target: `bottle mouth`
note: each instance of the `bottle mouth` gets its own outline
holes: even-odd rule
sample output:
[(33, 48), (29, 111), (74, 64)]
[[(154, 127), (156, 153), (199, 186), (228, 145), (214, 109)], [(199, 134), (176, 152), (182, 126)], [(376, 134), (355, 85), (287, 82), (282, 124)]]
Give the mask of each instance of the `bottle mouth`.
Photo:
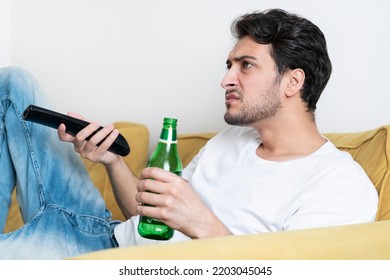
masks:
[(164, 120), (164, 125), (170, 125), (174, 127), (176, 127), (177, 123), (177, 119), (175, 118), (171, 118), (165, 117)]

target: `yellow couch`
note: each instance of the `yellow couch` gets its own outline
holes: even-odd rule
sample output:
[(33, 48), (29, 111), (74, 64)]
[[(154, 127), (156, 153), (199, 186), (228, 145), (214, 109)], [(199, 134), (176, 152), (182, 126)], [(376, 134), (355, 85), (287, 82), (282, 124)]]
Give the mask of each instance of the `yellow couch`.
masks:
[[(349, 152), (363, 167), (376, 187), (379, 195), (379, 203), (376, 221), (372, 223), (350, 225), (271, 233), (255, 234), (203, 239), (171, 244), (164, 244), (112, 249), (95, 252), (77, 257), (75, 259), (390, 259), (390, 193), (390, 180), (389, 175), (390, 161), (390, 124), (370, 131), (351, 133), (331, 133), (325, 134), (339, 149)], [(126, 163), (138, 174), (146, 164), (148, 155), (149, 131), (144, 125), (122, 122), (115, 124), (130, 143), (132, 151), (125, 159)], [(102, 194), (107, 203), (108, 208), (112, 211), (114, 219), (125, 220), (116, 202), (106, 173), (102, 165), (84, 162), (91, 177)], [(179, 152), (185, 165), (214, 134), (209, 132), (204, 134), (179, 135), (178, 140)], [(10, 231), (19, 227), (22, 223), (16, 202), (13, 201), (7, 222), (6, 231)]]

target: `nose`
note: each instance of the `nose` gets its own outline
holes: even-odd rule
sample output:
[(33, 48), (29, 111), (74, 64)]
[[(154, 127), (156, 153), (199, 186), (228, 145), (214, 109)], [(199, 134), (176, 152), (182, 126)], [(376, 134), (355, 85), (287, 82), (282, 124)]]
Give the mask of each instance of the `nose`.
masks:
[(230, 68), (226, 73), (224, 77), (221, 82), (221, 87), (227, 90), (228, 89), (233, 88), (231, 87), (236, 87), (238, 82), (237, 81), (237, 76), (232, 68)]

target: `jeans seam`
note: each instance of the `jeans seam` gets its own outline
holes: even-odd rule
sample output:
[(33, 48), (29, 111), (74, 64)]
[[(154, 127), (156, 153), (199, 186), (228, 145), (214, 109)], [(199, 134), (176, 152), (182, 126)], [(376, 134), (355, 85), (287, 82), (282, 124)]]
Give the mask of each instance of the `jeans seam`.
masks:
[[(48, 204), (43, 208), (48, 208), (55, 209), (64, 213), (69, 222), (73, 227), (82, 232), (85, 234), (90, 234), (94, 236), (107, 234), (110, 230), (111, 226), (110, 227), (110, 222), (98, 216), (81, 214), (71, 211), (65, 208), (55, 204)], [(97, 234), (92, 231), (88, 230), (86, 230), (75, 224), (71, 218), (72, 217), (87, 219), (97, 222), (101, 225), (107, 230), (105, 231), (101, 231)]]
[[(23, 113), (20, 109), (16, 101), (11, 94), (7, 94), (0, 100), (2, 104), (1, 119), (5, 118), (6, 112), (9, 109), (14, 110), (15, 115), (17, 116), (18, 122), (22, 130), (25, 137), (29, 152), (29, 156), (31, 160), (36, 180), (37, 180), (37, 187), (39, 198), (39, 203), (40, 207), (38, 209), (35, 213), (31, 215), (32, 219), (40, 213), (45, 206), (46, 201), (43, 189), (43, 184), (41, 179), (41, 175), (38, 163), (36, 159), (36, 155), (35, 148), (31, 139), (31, 135), (28, 127), (25, 120), (22, 118)], [(4, 129), (0, 131), (0, 145), (2, 142), (6, 140), (1, 138), (4, 137), (5, 123), (0, 129)], [(4, 103), (8, 101), (10, 104), (7, 105)], [(3, 120), (1, 123), (3, 124)]]

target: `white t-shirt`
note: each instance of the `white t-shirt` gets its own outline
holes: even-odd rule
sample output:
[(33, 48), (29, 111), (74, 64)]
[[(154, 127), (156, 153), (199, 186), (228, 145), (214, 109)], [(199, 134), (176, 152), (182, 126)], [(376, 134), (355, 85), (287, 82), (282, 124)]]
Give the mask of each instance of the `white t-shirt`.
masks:
[[(375, 188), (362, 168), (353, 159), (348, 153), (340, 151), (329, 141), (311, 155), (302, 158), (281, 162), (264, 160), (256, 155), (256, 150), (261, 142), (258, 132), (251, 128), (233, 126), (226, 129), (211, 139), (199, 153), (183, 171), (182, 177), (186, 179), (207, 205), (233, 234), (241, 234), (269, 232), (367, 222), (373, 221), (376, 215), (378, 200), (378, 196)], [(115, 236), (120, 246), (156, 243), (161, 242), (145, 239), (139, 236), (137, 230), (138, 216), (118, 225), (115, 229)], [(169, 241), (181, 241), (189, 238), (176, 231), (174, 237)]]

